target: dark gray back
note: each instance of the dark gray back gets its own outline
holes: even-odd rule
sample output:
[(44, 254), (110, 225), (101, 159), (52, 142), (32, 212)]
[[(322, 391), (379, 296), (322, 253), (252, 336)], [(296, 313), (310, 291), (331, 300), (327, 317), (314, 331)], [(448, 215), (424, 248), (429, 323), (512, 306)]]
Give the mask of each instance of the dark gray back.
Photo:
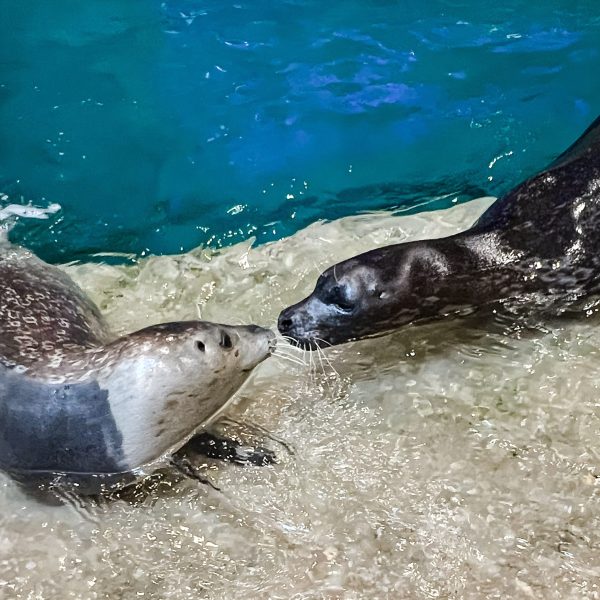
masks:
[[(600, 222), (600, 118), (598, 118), (570, 148), (562, 154), (546, 169), (517, 186), (494, 203), (480, 218), (469, 233), (492, 229), (499, 233), (512, 248), (526, 250), (528, 255), (541, 258), (560, 256), (578, 240), (585, 242), (588, 255), (593, 255), (600, 246), (597, 233)], [(580, 207), (581, 212), (576, 214), (575, 207)]]

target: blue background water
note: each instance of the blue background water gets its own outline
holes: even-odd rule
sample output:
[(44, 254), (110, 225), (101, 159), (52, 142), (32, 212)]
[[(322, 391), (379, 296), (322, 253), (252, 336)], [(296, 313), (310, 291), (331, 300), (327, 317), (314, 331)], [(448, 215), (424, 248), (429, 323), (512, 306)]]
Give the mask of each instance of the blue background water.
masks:
[(389, 207), (420, 210), (426, 202), (440, 207), (486, 193), (499, 194), (561, 152), (600, 112), (600, 9), (597, 0), (526, 2), (349, 0), (333, 3), (311, 0), (229, 2), (210, 0), (125, 1), (119, 0), (0, 0), (0, 188), (13, 202), (60, 203), (64, 210), (50, 223), (19, 225), (16, 235), (48, 259), (63, 260), (101, 251), (172, 253), (204, 243), (226, 244), (254, 234), (262, 241), (287, 234), (318, 218), (333, 218), (361, 211)]

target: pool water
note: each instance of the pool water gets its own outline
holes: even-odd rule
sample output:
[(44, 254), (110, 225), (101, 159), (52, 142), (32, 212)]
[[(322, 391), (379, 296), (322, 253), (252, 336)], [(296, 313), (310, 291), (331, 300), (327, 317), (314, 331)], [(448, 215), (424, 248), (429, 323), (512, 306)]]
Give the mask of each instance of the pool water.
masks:
[(49, 225), (19, 227), (16, 236), (48, 259), (60, 261), (100, 252), (165, 253), (185, 251), (203, 244), (222, 246), (256, 236), (260, 242), (290, 234), (319, 218), (330, 219), (376, 209), (440, 208), (489, 193), (498, 195), (546, 163), (576, 137), (600, 111), (600, 50), (597, 43), (600, 20), (596, 1), (505, 2), (354, 0), (338, 3), (303, 0), (238, 2), (183, 0), (140, 2), (102, 0), (45, 2), (1, 0), (0, 39), (2, 58), (0, 73), (0, 191), (9, 195), (9, 202), (59, 203), (64, 209)]

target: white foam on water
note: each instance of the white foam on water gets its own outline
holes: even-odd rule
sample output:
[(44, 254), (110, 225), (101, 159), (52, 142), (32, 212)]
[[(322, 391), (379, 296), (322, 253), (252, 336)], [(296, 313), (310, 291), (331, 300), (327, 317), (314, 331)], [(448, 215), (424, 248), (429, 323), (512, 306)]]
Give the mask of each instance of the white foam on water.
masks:
[[(0, 484), (0, 588), (7, 598), (213, 599), (462, 598), (600, 598), (600, 327), (594, 318), (551, 323), (547, 332), (507, 335), (460, 321), (408, 328), (395, 335), (329, 349), (324, 364), (313, 354), (313, 370), (274, 357), (261, 365), (229, 414), (235, 419), (260, 425), (293, 446), (293, 456), (269, 439), (261, 441), (277, 451), (280, 461), (275, 467), (247, 468), (209, 461), (207, 474), (222, 492), (189, 480), (165, 487), (136, 504), (118, 500), (93, 508), (93, 519), (70, 507), (47, 507), (30, 499), (5, 477)], [(315, 224), (286, 239), (255, 248), (246, 242), (220, 251), (200, 250), (181, 256), (151, 257), (135, 266), (75, 265), (66, 269), (93, 297), (118, 331), (127, 331), (159, 321), (201, 317), (216, 321), (273, 325), (280, 309), (310, 293), (320, 271), (335, 261), (386, 243), (451, 234), (470, 225), (491, 200), (482, 199), (444, 211), (402, 217), (379, 213)]]
[[(52, 203), (45, 207), (37, 207), (32, 205), (14, 204), (9, 204), (1, 208), (0, 209), (0, 222), (13, 217), (29, 218), (46, 220), (52, 215), (57, 213), (62, 207), (56, 203)], [(4, 194), (0, 194), (0, 201), (4, 201), (8, 199), (8, 196)]]
[[(61, 210), (61, 205), (57, 203), (51, 203), (44, 207), (37, 207), (30, 204), (16, 204), (10, 203), (0, 207), (0, 244), (8, 240), (8, 235), (18, 219), (29, 219), (46, 220)], [(6, 203), (9, 199), (9, 195), (0, 192), (0, 203)]]

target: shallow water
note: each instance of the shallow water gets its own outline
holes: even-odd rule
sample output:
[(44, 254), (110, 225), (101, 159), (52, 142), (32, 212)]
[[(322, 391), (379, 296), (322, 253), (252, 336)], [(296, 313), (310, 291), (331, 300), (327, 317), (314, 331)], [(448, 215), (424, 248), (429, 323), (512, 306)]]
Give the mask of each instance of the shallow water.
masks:
[[(600, 598), (600, 472), (597, 466), (600, 452), (600, 329), (596, 318), (550, 323), (547, 330), (508, 334), (481, 323), (454, 322), (409, 329), (393, 336), (329, 349), (323, 366), (315, 354), (312, 369), (273, 357), (259, 368), (229, 414), (238, 420), (263, 427), (292, 446), (293, 453), (243, 427), (240, 434), (268, 445), (278, 452), (280, 464), (260, 469), (208, 462), (207, 474), (222, 492), (188, 481), (166, 480), (140, 501), (115, 500), (83, 509), (44, 506), (28, 498), (6, 478), (0, 486), (0, 585), (5, 598), (83, 599), (316, 598), (533, 598)], [(130, 267), (84, 264), (67, 268), (101, 306), (116, 329), (124, 331), (161, 320), (197, 317), (272, 325), (280, 308), (311, 290), (318, 271), (332, 262), (377, 245), (419, 237), (447, 235), (468, 226), (491, 200), (483, 199), (445, 211), (408, 216), (377, 213), (317, 224), (279, 241), (253, 248), (248, 241), (217, 252), (202, 249), (180, 256), (153, 257)]]
[(597, 0), (547, 0), (543, 2), (451, 0), (347, 0), (341, 4), (310, 0), (238, 0), (84, 1), (0, 0), (0, 191), (9, 194), (11, 202), (58, 202), (65, 210), (50, 228), (20, 227), (15, 234), (45, 257), (61, 262), (100, 251), (169, 253), (185, 251), (204, 243), (228, 244), (256, 234), (261, 241), (283, 237), (319, 218), (336, 218), (367, 210), (408, 206), (448, 193), (466, 198), (502, 193), (561, 153), (599, 113), (600, 95), (599, 17)]

